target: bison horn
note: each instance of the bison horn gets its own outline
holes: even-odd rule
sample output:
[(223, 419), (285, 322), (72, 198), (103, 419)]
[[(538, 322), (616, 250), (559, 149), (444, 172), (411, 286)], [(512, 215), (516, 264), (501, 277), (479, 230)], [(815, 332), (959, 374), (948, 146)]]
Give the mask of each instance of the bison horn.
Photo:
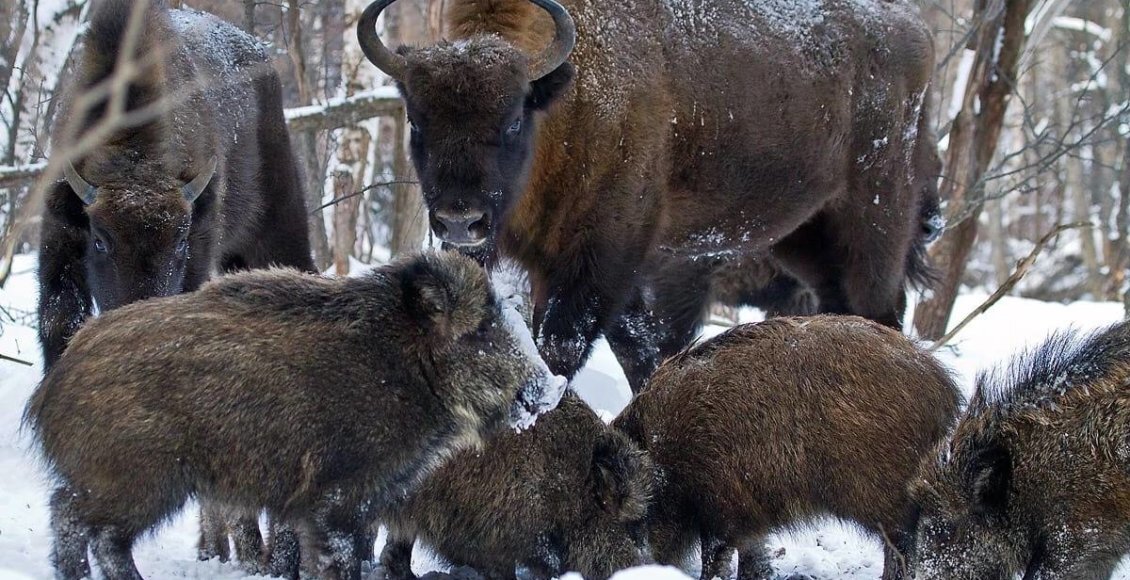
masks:
[(82, 200), (85, 205), (90, 205), (95, 201), (96, 193), (96, 187), (87, 182), (77, 171), (71, 162), (68, 162), (64, 169), (64, 176), (67, 182), (76, 195)]
[(358, 41), (367, 59), (394, 80), (401, 81), (407, 66), (407, 61), (404, 57), (389, 50), (382, 42), (376, 30), (376, 22), (382, 11), (397, 0), (376, 0), (365, 9), (358, 23), (357, 29)]
[(574, 21), (566, 9), (555, 0), (529, 0), (549, 13), (553, 20), (555, 28), (555, 38), (531, 64), (527, 75), (531, 81), (537, 80), (547, 75), (555, 70), (567, 60), (573, 50), (576, 40), (576, 31)]
[(217, 167), (218, 161), (218, 157), (214, 156), (210, 160), (207, 169), (190, 182), (182, 186), (182, 190), (184, 197), (189, 203), (193, 203), (205, 189), (213, 177)]

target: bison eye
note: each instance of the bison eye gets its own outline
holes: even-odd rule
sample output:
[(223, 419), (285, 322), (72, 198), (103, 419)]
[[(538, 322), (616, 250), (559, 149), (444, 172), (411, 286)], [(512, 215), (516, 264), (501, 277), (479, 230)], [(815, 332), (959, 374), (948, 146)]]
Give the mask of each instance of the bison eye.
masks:
[(100, 253), (107, 253), (107, 247), (104, 241), (100, 237), (95, 237), (93, 244), (95, 250)]
[(177, 256), (183, 258), (187, 253), (188, 247), (188, 243), (187, 238), (182, 238), (178, 243), (175, 250)]
[(506, 130), (506, 136), (511, 138), (516, 136), (520, 133), (522, 126), (522, 120), (523, 119), (519, 118), (512, 123)]

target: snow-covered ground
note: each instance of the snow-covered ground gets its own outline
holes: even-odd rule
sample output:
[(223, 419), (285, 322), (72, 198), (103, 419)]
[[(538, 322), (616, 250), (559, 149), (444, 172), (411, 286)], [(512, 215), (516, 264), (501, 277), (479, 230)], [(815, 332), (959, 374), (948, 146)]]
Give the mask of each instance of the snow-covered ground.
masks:
[[(29, 451), (28, 436), (19, 429), (23, 405), (40, 377), (41, 368), (34, 330), (35, 282), (35, 256), (19, 256), (15, 265), (15, 274), (0, 294), (0, 353), (35, 363), (28, 367), (0, 360), (0, 580), (51, 578), (46, 481), (40, 466)], [(1122, 319), (1122, 305), (1112, 303), (1051, 304), (1007, 297), (972, 323), (939, 355), (956, 372), (966, 390), (971, 389), (975, 371), (1000, 362), (1024, 346), (1040, 341), (1052, 330), (1070, 327), (1094, 328)], [(782, 575), (803, 574), (822, 579), (876, 579), (881, 574), (882, 560), (879, 544), (857, 533), (851, 526), (829, 521), (771, 538), (775, 569)], [(148, 578), (204, 578), (233, 579), (245, 577), (236, 565), (195, 560), (196, 510), (192, 505), (177, 518), (138, 545), (135, 552), (138, 568)], [(607, 346), (602, 343), (574, 384), (590, 403), (610, 417), (628, 402), (629, 391), (625, 379)], [(674, 570), (651, 567), (622, 572), (616, 580), (672, 580), (684, 577)], [(442, 564), (418, 548), (412, 563), (418, 573), (444, 570)], [(970, 294), (959, 297), (954, 319), (959, 319), (983, 301), (984, 295)], [(1115, 575), (1117, 580), (1130, 580), (1130, 563), (1125, 563)], [(704, 334), (717, 334), (721, 327), (708, 327)], [(745, 315), (752, 321), (758, 316), (752, 312)]]

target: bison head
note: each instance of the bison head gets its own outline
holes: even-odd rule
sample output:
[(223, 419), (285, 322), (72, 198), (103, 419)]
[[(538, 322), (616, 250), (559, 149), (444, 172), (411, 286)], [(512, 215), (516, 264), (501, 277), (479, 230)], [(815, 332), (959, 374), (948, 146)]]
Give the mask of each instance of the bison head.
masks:
[(491, 243), (501, 223), (526, 188), (535, 148), (538, 115), (565, 92), (573, 77), (573, 67), (566, 61), (575, 42), (575, 25), (565, 9), (552, 0), (530, 0), (550, 13), (555, 25), (555, 38), (541, 54), (531, 59), (507, 41), (494, 36), (480, 36), (469, 40), (418, 48), (400, 47), (395, 53), (385, 47), (374, 29), (378, 15), (395, 0), (377, 0), (368, 6), (358, 24), (358, 39), (368, 59), (396, 81), (405, 101), (410, 127), (410, 149), (429, 211), (431, 230), (445, 243), (478, 255)]
[(69, 163), (64, 172), (68, 184), (84, 203), (89, 222), (89, 232), (85, 263), (92, 295), (99, 308), (104, 311), (147, 298), (172, 295), (182, 291), (189, 250), (189, 234), (193, 204), (211, 180), (216, 168), (217, 159), (213, 157), (203, 172), (186, 182), (170, 176), (159, 167), (143, 162), (132, 168), (128, 179), (116, 178), (94, 185), (86, 181)]

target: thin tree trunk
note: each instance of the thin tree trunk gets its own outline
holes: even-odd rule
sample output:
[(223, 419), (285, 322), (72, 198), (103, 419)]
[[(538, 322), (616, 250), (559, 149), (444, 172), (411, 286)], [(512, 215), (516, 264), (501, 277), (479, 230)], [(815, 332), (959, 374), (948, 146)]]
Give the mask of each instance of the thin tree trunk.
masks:
[(918, 305), (914, 316), (917, 333), (924, 338), (936, 339), (944, 334), (973, 243), (977, 236), (977, 220), (983, 206), (982, 180), (995, 153), (1012, 89), (1016, 85), (1017, 65), (1025, 40), (1025, 20), (1029, 12), (1030, 0), (978, 0), (973, 21), (980, 23), (980, 30), (970, 40), (976, 54), (960, 112), (954, 122), (950, 137), (946, 169), (947, 179), (943, 180), (943, 198), (948, 200), (952, 226), (931, 250), (942, 277), (932, 296)]

